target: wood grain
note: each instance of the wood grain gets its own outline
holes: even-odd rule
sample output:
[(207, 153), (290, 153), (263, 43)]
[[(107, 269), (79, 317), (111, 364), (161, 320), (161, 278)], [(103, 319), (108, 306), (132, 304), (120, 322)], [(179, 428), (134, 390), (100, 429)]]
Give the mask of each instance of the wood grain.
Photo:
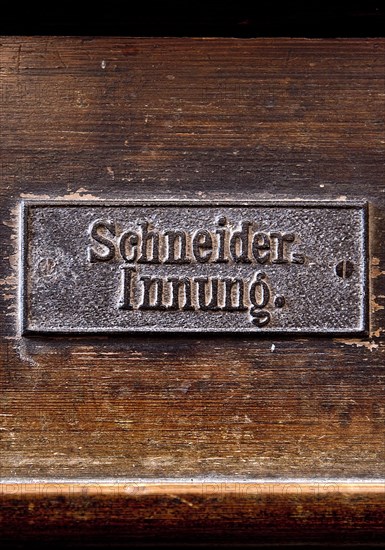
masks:
[[(7, 37), (0, 40), (1, 131), (0, 238), (4, 261), (1, 266), (0, 328), (1, 448), (0, 475), (3, 480), (26, 479), (169, 479), (176, 480), (343, 479), (380, 479), (384, 477), (385, 391), (384, 350), (385, 197), (384, 166), (385, 138), (385, 40), (217, 39), (24, 38)], [(138, 199), (160, 198), (351, 199), (366, 199), (370, 202), (371, 264), (371, 335), (364, 340), (313, 337), (159, 336), (20, 338), (17, 325), (18, 229), (17, 205), (22, 197)], [(333, 510), (343, 510), (341, 519), (361, 512), (363, 532), (379, 519), (368, 519), (365, 514), (383, 507), (380, 495), (333, 500)], [(89, 512), (97, 524), (109, 505), (122, 509), (118, 500), (100, 498), (100, 512)], [(237, 497), (224, 505), (221, 529), (233, 529), (223, 520), (236, 501), (240, 511), (249, 505)], [(269, 525), (268, 515), (254, 501), (252, 514), (260, 509), (260, 525)], [(139, 504), (147, 509), (159, 509), (159, 496)], [(203, 500), (201, 520), (215, 504)], [(282, 502), (272, 504), (280, 515), (288, 504), (282, 496)], [(13, 505), (9, 498), (4, 500), (8, 519)], [(250, 519), (246, 513), (239, 520), (245, 529)], [(76, 505), (83, 509), (87, 502), (78, 498)], [(15, 502), (15, 511), (29, 500)]]
[(128, 544), (181, 546), (210, 547), (214, 544), (223, 547), (255, 544), (270, 548), (274, 545), (301, 544), (319, 544), (325, 547), (353, 544), (377, 545), (384, 541), (383, 504), (384, 486), (359, 484), (290, 484), (284, 483), (254, 484), (250, 483), (175, 484), (148, 485), (134, 484), (116, 485), (52, 484), (12, 485), (4, 486), (0, 519), (2, 526), (2, 542), (21, 545), (36, 542), (46, 545), (59, 543), (65, 547), (96, 547), (113, 542), (119, 548)]

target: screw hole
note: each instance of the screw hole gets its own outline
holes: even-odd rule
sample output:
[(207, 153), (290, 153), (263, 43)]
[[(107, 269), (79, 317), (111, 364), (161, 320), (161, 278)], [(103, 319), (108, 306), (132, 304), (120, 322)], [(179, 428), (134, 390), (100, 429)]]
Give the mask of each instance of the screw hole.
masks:
[(339, 262), (336, 266), (336, 275), (344, 279), (349, 278), (353, 273), (354, 269), (354, 265), (351, 261), (347, 260), (344, 260)]

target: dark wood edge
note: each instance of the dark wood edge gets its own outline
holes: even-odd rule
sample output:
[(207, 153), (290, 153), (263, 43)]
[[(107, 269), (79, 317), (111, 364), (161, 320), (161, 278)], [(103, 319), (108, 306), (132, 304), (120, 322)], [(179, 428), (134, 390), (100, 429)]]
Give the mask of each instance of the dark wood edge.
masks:
[(0, 484), (0, 532), (5, 543), (29, 541), (36, 539), (48, 542), (60, 539), (60, 544), (88, 543), (140, 544), (157, 543), (177, 544), (184, 542), (199, 543), (268, 545), (273, 544), (380, 544), (385, 542), (385, 480), (346, 481), (337, 479), (330, 480), (229, 481), (225, 479), (199, 482), (146, 481), (60, 481), (56, 482), (6, 481)]

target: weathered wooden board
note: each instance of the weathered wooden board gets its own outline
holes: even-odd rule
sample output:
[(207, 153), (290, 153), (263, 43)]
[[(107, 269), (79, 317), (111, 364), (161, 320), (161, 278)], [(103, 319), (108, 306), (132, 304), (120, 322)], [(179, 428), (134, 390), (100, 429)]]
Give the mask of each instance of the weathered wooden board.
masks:
[(58, 538), (62, 547), (102, 547), (136, 545), (198, 547), (208, 548), (217, 545), (221, 548), (255, 547), (272, 548), (279, 546), (298, 548), (297, 544), (311, 544), (318, 548), (360, 545), (371, 548), (379, 548), (384, 539), (383, 504), (384, 485), (303, 483), (299, 484), (277, 483), (222, 483), (213, 484), (125, 484), (121, 485), (53, 484), (23, 484), (16, 489), (14, 485), (7, 486), (7, 495), (0, 510), (2, 525), (2, 542), (28, 546), (37, 541), (41, 545), (58, 544)]
[[(382, 479), (385, 473), (384, 337), (385, 209), (385, 40), (320, 40), (146, 39), (8, 38), (0, 40), (0, 129), (1, 133), (0, 232), (2, 258), (0, 281), (1, 478), (8, 481), (39, 479), (170, 479), (174, 480), (349, 479)], [(369, 201), (371, 289), (370, 334), (365, 338), (261, 335), (190, 335), (54, 336), (22, 337), (18, 328), (19, 204), (22, 199), (99, 200), (148, 200), (172, 198), (198, 200)]]

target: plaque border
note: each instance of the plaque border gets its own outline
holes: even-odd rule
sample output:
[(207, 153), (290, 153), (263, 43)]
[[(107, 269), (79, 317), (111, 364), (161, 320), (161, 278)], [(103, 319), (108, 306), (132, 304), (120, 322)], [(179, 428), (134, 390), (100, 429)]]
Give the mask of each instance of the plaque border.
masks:
[[(67, 335), (76, 336), (97, 335), (111, 336), (136, 335), (158, 336), (165, 335), (180, 335), (202, 337), (206, 335), (245, 336), (254, 336), (268, 338), (280, 336), (318, 336), (322, 337), (345, 336), (369, 336), (370, 332), (369, 303), (370, 294), (369, 261), (369, 202), (365, 200), (353, 200), (339, 201), (327, 200), (269, 199), (261, 200), (232, 198), (228, 200), (180, 199), (109, 199), (42, 199), (35, 198), (20, 200), (19, 279), (19, 313), (18, 317), (21, 336), (60, 336)], [(357, 209), (362, 210), (364, 223), (362, 236), (363, 256), (363, 291), (362, 330), (353, 329), (341, 330), (294, 330), (278, 329), (266, 331), (227, 329), (216, 330), (212, 328), (192, 329), (158, 329), (152, 332), (148, 330), (138, 329), (96, 328), (55, 330), (33, 330), (28, 327), (28, 298), (27, 294), (28, 252), (28, 212), (31, 207), (91, 207), (95, 206), (120, 207), (128, 206), (141, 207), (229, 207), (238, 208), (242, 207), (307, 208)]]

